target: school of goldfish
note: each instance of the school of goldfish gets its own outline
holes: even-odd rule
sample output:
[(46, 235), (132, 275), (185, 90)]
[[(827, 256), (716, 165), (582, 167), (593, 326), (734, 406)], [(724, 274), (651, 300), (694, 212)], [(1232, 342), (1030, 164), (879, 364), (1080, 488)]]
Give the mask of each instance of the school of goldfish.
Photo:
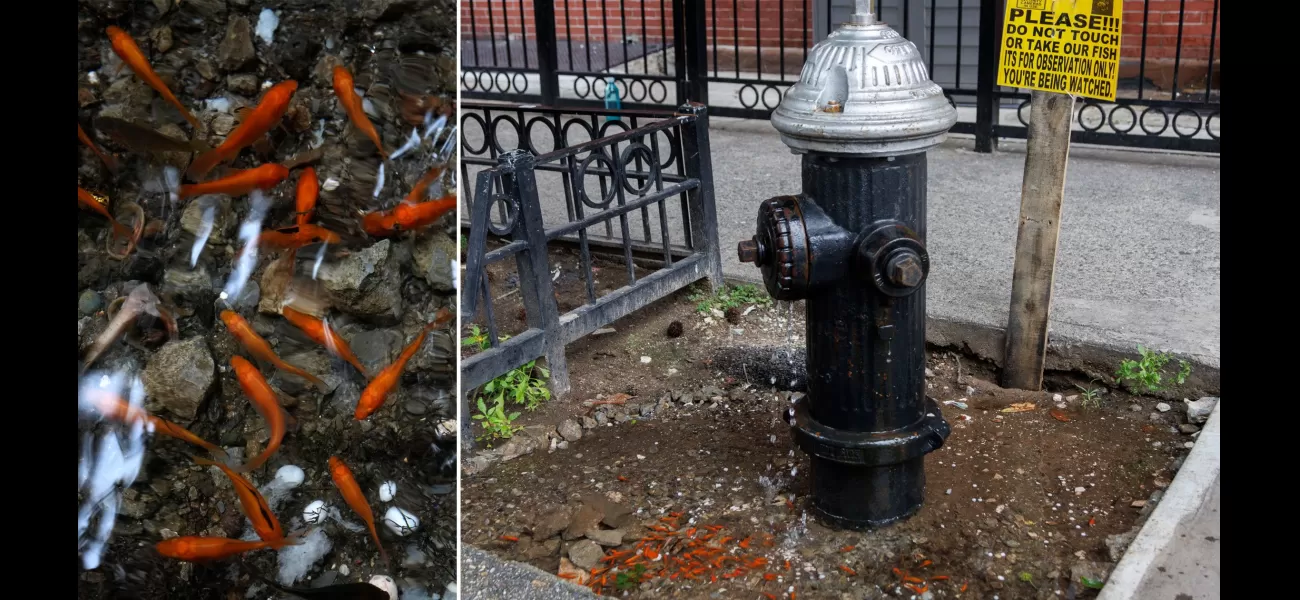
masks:
[[(191, 444), (208, 452), (213, 459), (194, 457), (196, 464), (218, 467), (229, 480), (259, 541), (246, 541), (217, 537), (183, 536), (158, 542), (155, 549), (162, 556), (195, 563), (216, 560), (254, 550), (300, 544), (306, 532), (287, 533), (247, 474), (261, 469), (280, 449), (295, 423), (258, 365), (264, 365), (309, 382), (325, 393), (327, 385), (317, 376), (280, 358), (271, 346), (235, 309), (221, 310), (219, 319), (247, 356), (233, 355), (229, 364), (245, 397), (266, 424), (271, 439), (258, 455), (239, 465), (220, 447), (111, 393), (90, 397), (89, 404), (103, 419), (126, 424), (145, 423), (150, 430)], [(312, 222), (321, 185), (313, 167), (296, 164), (265, 163), (251, 168), (222, 170), (222, 164), (231, 163), (280, 124), (299, 85), (291, 79), (268, 87), (252, 110), (244, 112), (238, 126), (215, 148), (198, 141), (175, 140), (143, 126), (115, 118), (96, 121), (110, 138), (133, 152), (141, 145), (197, 153), (184, 174), (193, 181), (172, 189), (174, 201), (184, 202), (210, 193), (234, 196), (270, 191), (297, 171), (293, 225), (263, 230), (255, 239), (259, 250), (295, 252), (309, 244), (343, 244), (345, 236)], [(453, 314), (445, 308), (411, 340), (395, 361), (372, 376), (326, 319), (284, 306), (280, 317), (333, 355), (353, 366), (367, 382), (353, 417), (359, 422), (377, 413), (398, 386), (403, 371), (430, 331), (448, 324)], [(429, 186), (445, 171), (441, 165), (430, 170), (397, 206), (358, 215), (359, 229), (377, 239), (423, 229), (456, 210), (455, 192), (433, 200), (425, 198)], [(106, 254), (121, 261), (138, 247), (146, 224), (144, 210), (135, 202), (118, 202), (114, 208), (106, 194), (78, 187), (79, 206), (105, 218), (110, 226)], [(144, 283), (122, 302), (109, 326), (83, 358), (82, 372), (134, 327), (137, 318), (147, 314), (163, 319), (174, 336), (176, 320)], [(198, 134), (199, 121), (157, 75), (131, 35), (114, 25), (105, 30), (113, 51), (133, 73), (177, 109)], [(339, 106), (357, 131), (371, 141), (385, 162), (390, 160), (378, 130), (365, 114), (348, 68), (340, 65), (333, 70), (333, 87)], [(327, 469), (342, 498), (365, 522), (385, 563), (388, 556), (379, 540), (372, 511), (350, 468), (337, 456), (330, 457)], [(119, 158), (96, 143), (79, 123), (79, 138), (115, 175), (122, 170)], [(118, 219), (120, 213), (129, 213), (127, 222)]]

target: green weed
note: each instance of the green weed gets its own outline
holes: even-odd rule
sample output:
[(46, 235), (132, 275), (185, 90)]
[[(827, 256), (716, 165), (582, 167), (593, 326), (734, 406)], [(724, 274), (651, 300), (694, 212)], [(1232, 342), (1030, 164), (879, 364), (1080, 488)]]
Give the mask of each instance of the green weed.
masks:
[[(1090, 408), (1096, 408), (1100, 406), (1100, 402), (1101, 388), (1092, 388), (1079, 385), (1076, 384), (1076, 387), (1081, 390), (1082, 401), (1082, 405), (1085, 409)], [(1089, 383), (1096, 383), (1096, 378)]]
[(697, 312), (708, 315), (713, 309), (724, 311), (729, 309), (752, 304), (766, 306), (772, 303), (771, 297), (754, 285), (740, 284), (741, 285), (724, 286), (715, 296), (697, 288), (688, 298), (691, 302), (695, 302)]
[(522, 414), (518, 411), (506, 415), (504, 408), (504, 396), (499, 395), (493, 398), (493, 405), (489, 409), (484, 400), (484, 396), (480, 395), (477, 400), (478, 414), (472, 415), (472, 419), (479, 421), (484, 430), (483, 434), (475, 438), (479, 440), (487, 440), (508, 439), (523, 428), (512, 423)]
[[(1162, 352), (1156, 352), (1139, 345), (1140, 360), (1123, 360), (1116, 374), (1117, 381), (1127, 386), (1130, 392), (1136, 394), (1144, 391), (1153, 392), (1165, 389), (1166, 367), (1172, 358), (1170, 354)], [(1179, 369), (1170, 376), (1175, 384), (1183, 384), (1191, 373), (1191, 365), (1185, 361), (1178, 359)]]
[(646, 569), (645, 564), (637, 564), (627, 571), (621, 572), (617, 574), (615, 585), (618, 590), (623, 591), (630, 591), (636, 589), (640, 582), (641, 577)]
[[(546, 382), (549, 377), (548, 369), (537, 366), (535, 359), (494, 379), (484, 385), (476, 395), (479, 412), (471, 417), (481, 422), (485, 434), (477, 439), (507, 439), (523, 427), (512, 425), (521, 413), (505, 414), (505, 406), (507, 401), (531, 411), (550, 398), (551, 394)], [(469, 335), (461, 340), (462, 347), (469, 347), (481, 352), (491, 347), (486, 333), (476, 325), (471, 325)], [(510, 336), (500, 335), (498, 340), (505, 341)], [(491, 401), (491, 409), (486, 403)]]

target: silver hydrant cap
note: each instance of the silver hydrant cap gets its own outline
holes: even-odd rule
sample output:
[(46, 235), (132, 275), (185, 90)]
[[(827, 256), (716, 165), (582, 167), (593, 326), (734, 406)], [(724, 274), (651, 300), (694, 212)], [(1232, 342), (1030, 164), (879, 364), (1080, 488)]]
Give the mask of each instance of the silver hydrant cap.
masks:
[(916, 46), (884, 23), (875, 21), (871, 0), (856, 0), (855, 11), (850, 20), (811, 50), (798, 82), (788, 91), (772, 115), (771, 123), (781, 133), (782, 141), (794, 150), (865, 156), (899, 155), (920, 152), (940, 143), (958, 118), (956, 110), (944, 95), (940, 87), (929, 79), (925, 62)]

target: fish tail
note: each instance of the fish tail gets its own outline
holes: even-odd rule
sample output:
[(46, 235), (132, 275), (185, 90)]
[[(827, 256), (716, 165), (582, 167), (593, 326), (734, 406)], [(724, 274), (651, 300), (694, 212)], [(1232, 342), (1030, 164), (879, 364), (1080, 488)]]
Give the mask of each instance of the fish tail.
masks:
[(288, 546), (294, 546), (303, 544), (305, 540), (301, 534), (297, 534), (269, 540), (265, 540), (269, 548), (278, 549)]
[(323, 380), (301, 368), (288, 363), (282, 360), (276, 360), (276, 366), (282, 370), (300, 377), (307, 380), (317, 387), (321, 392), (328, 392), (328, 386)]
[(177, 101), (177, 107), (180, 111), (183, 117), (197, 130), (200, 126), (199, 122), (196, 117), (192, 114)]
[(201, 178), (209, 172), (225, 158), (217, 147), (202, 154), (192, 162), (186, 174), (195, 179)]

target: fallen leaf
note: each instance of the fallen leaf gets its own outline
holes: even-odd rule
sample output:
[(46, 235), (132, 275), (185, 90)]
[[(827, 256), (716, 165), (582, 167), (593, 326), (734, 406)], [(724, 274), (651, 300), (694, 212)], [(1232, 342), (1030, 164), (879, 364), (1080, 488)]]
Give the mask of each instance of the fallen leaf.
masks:
[(1064, 422), (1069, 422), (1072, 420), (1062, 412), (1056, 409), (1052, 409), (1049, 413), (1053, 418), (1059, 421)]
[(1036, 409), (1036, 405), (1033, 403), (1025, 402), (1023, 403), (1016, 403), (1000, 411), (1003, 413), (1014, 413), (1031, 411)]

